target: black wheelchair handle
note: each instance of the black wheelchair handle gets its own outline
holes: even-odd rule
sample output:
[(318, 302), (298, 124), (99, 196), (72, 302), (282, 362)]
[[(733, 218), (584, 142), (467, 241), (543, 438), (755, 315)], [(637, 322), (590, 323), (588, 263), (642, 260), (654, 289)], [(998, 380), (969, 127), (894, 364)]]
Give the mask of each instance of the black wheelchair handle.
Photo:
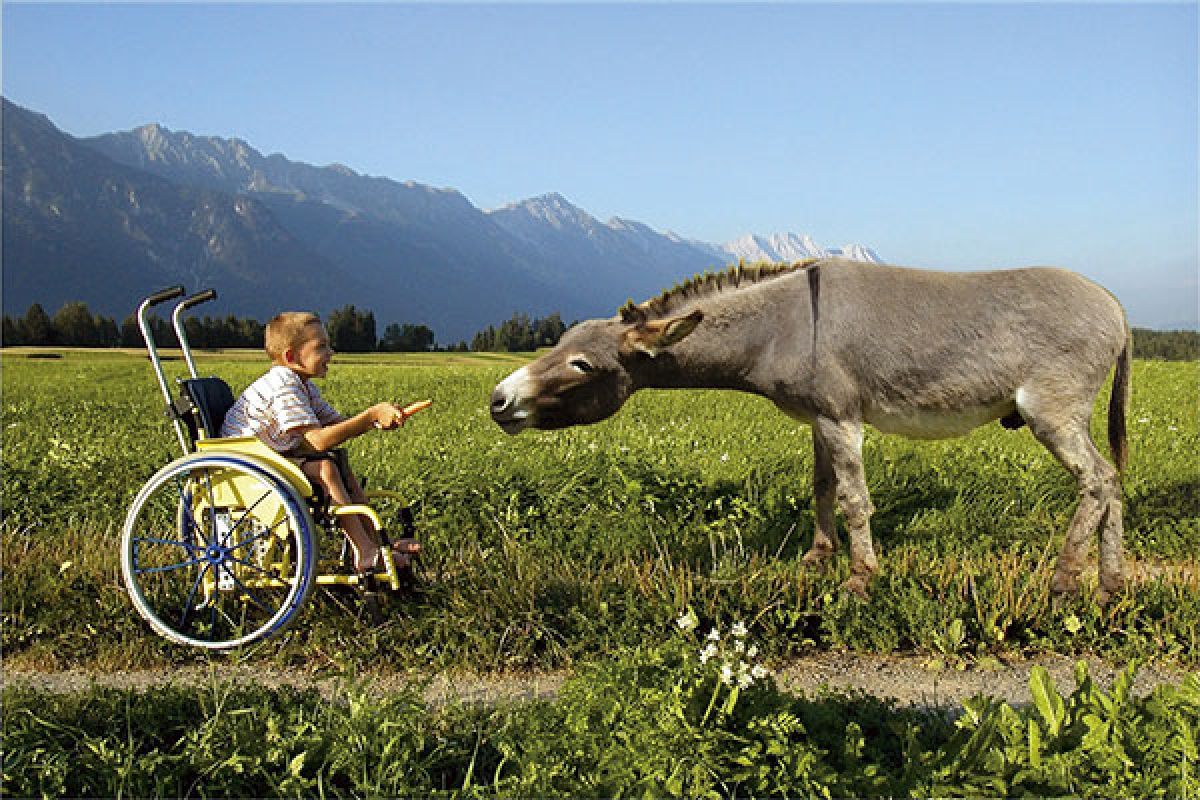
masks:
[(185, 309), (215, 299), (217, 295), (216, 289), (208, 289), (187, 298), (179, 304), (180, 308)]
[(143, 300), (143, 306), (152, 306), (180, 296), (184, 294), (185, 290), (182, 284), (159, 291)]

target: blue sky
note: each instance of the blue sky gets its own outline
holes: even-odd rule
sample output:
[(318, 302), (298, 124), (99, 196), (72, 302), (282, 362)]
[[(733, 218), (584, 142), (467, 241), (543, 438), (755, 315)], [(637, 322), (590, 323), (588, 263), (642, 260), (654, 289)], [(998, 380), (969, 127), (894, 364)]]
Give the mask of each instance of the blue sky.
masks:
[(894, 263), (959, 269), (1057, 263), (1102, 281), (1122, 299), (1136, 325), (1198, 324), (1197, 3), (1163, 4), (540, 4), (5, 4), (3, 8), (3, 94), (47, 115), (63, 130), (82, 137), (156, 121), (178, 131), (243, 138), (259, 150), (315, 164), (338, 162), (364, 173), (458, 189), (483, 209), (554, 190), (603, 220), (615, 214), (695, 238), (720, 242), (750, 232), (806, 232), (828, 247), (861, 241)]

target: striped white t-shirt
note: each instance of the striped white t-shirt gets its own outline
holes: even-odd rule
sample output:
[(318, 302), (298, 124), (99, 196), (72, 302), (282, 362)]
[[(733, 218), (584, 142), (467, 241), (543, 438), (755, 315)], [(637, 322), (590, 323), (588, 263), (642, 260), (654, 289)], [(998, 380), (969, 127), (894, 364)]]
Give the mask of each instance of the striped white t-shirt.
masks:
[(311, 382), (301, 377), (287, 367), (277, 365), (250, 385), (241, 395), (227, 413), (220, 433), (222, 437), (255, 435), (277, 452), (286, 453), (297, 447), (303, 439), (299, 429), (310, 426), (325, 426), (344, 420), (343, 416), (330, 406)]

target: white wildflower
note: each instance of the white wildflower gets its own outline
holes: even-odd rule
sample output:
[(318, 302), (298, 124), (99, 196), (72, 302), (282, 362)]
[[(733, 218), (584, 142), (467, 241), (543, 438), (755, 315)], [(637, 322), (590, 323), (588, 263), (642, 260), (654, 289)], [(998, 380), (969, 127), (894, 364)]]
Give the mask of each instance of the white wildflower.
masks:
[(742, 689), (748, 688), (754, 681), (751, 670), (750, 665), (744, 661), (740, 661), (737, 665), (736, 671), (738, 687)]
[(677, 626), (684, 632), (690, 632), (698, 626), (699, 622), (691, 608), (688, 608), (686, 612), (679, 617), (676, 621)]
[(727, 663), (722, 666), (720, 680), (726, 685), (732, 685), (734, 677), (734, 672), (732, 666)]
[(711, 643), (700, 652), (700, 663), (705, 664), (718, 654), (718, 649), (715, 643)]
[(758, 656), (759, 650), (757, 645), (751, 644), (746, 652), (747, 657), (752, 659)]
[(745, 637), (748, 632), (746, 627), (740, 620), (732, 626), (731, 633), (736, 637)]
[(740, 640), (735, 643), (734, 648), (735, 653), (742, 654), (746, 652), (746, 646), (744, 641)]
[(761, 665), (756, 665), (752, 668), (751, 673), (752, 677), (757, 680), (761, 680), (767, 677), (771, 672)]
[(707, 634), (707, 638), (709, 641), (716, 642), (720, 641), (720, 634), (717, 628), (715, 627)]

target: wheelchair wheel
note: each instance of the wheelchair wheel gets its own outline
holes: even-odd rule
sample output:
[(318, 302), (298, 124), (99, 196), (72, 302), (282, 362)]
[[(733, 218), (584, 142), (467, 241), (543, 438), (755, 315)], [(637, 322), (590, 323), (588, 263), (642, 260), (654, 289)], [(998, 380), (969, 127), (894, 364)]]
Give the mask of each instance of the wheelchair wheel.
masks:
[(297, 614), (315, 581), (316, 553), (313, 523), (306, 506), (286, 480), (267, 465), (233, 454), (191, 454), (171, 463), (155, 474), (138, 493), (127, 515), (122, 535), (121, 556), (123, 577), (134, 606), (155, 631), (174, 642), (216, 650), (229, 649), (261, 640), (283, 629)]

